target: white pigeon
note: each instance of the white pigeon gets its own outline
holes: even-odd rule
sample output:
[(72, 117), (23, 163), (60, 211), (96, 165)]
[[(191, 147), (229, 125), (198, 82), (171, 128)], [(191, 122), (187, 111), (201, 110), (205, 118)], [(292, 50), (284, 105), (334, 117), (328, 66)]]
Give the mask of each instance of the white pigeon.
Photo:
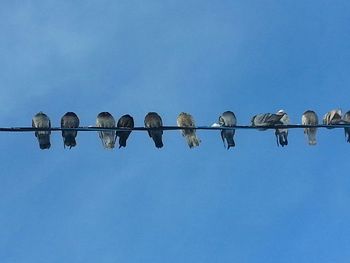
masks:
[[(302, 116), (302, 125), (318, 125), (318, 118), (317, 114), (313, 111), (312, 110), (308, 110), (304, 112)], [(317, 144), (316, 139), (317, 128), (306, 128), (305, 127), (304, 132), (306, 135), (307, 136), (309, 145), (315, 145)]]
[[(116, 131), (114, 130), (107, 130), (103, 131), (99, 131), (98, 133), (100, 138), (102, 142), (103, 147), (107, 149), (113, 149), (115, 145), (116, 135)], [(106, 128), (115, 128), (116, 124), (114, 117), (108, 112), (102, 112), (98, 114), (96, 121), (96, 125), (97, 127)]]
[[(51, 128), (51, 124), (50, 120), (48, 116), (42, 112), (39, 112), (33, 117), (32, 122), (32, 127), (35, 128)], [(35, 131), (35, 136), (37, 137), (39, 144), (40, 149), (49, 149), (51, 145), (50, 141), (50, 137), (51, 131)]]

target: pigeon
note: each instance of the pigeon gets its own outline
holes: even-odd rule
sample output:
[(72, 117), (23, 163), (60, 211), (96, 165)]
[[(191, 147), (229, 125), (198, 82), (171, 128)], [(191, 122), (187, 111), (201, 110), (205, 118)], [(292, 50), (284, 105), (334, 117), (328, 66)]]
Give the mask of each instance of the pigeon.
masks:
[[(187, 138), (186, 139), (189, 147), (192, 148), (199, 145), (201, 141), (196, 135), (196, 130), (194, 129), (182, 129), (182, 135)], [(190, 114), (182, 112), (182, 113), (179, 114), (177, 118), (177, 123), (178, 127), (195, 127), (195, 123), (193, 118)]]
[[(100, 138), (102, 142), (103, 147), (107, 149), (113, 149), (115, 145), (116, 135), (116, 131), (111, 129), (112, 130), (108, 130), (100, 131), (98, 133)], [(115, 128), (115, 120), (112, 115), (108, 112), (102, 112), (98, 114), (96, 121), (96, 125), (97, 127), (106, 128)]]
[[(219, 118), (219, 123), (220, 127), (231, 127), (236, 126), (237, 120), (236, 122), (236, 117), (234, 113), (230, 111), (225, 111)], [(221, 130), (221, 137), (223, 141), (225, 148), (226, 146), (225, 140), (226, 138), (227, 145), (227, 149), (229, 149), (231, 147), (235, 147), (234, 137), (235, 133), (235, 129), (230, 129), (224, 130), (225, 129)]]
[[(265, 126), (272, 126), (289, 124), (289, 118), (287, 114), (282, 110), (279, 110), (276, 114), (270, 113), (260, 114), (253, 116), (252, 121), (251, 119), (252, 126), (257, 127), (259, 127), (259, 130), (266, 130)], [(275, 133), (277, 141), (277, 146), (281, 145), (283, 147), (289, 144), (287, 139), (288, 135), (288, 130), (279, 128), (280, 129), (276, 129)]]
[[(79, 126), (79, 119), (77, 115), (73, 112), (67, 112), (61, 119), (61, 128), (78, 128)], [(77, 131), (75, 130), (62, 130), (62, 135), (64, 143), (64, 149), (67, 145), (70, 149), (75, 146), (76, 146), (76, 141), (75, 139), (77, 135)]]
[[(346, 124), (350, 124), (350, 111), (349, 111), (347, 112), (346, 112), (343, 118), (344, 123)], [(345, 131), (345, 135), (348, 143), (349, 142), (350, 144), (350, 129), (349, 127), (345, 127), (347, 128), (344, 128)]]
[[(279, 145), (279, 144), (283, 147), (288, 145), (288, 139), (287, 141), (288, 133), (288, 129), (282, 128), (283, 129), (279, 128), (280, 129), (276, 129), (275, 133), (277, 141), (277, 145)], [(285, 110), (279, 110), (275, 115), (282, 116), (280, 120), (282, 123), (282, 125), (288, 125), (290, 122), (288, 115), (283, 111)]]
[[(32, 122), (32, 127), (35, 128), (51, 128), (51, 123), (49, 117), (45, 114), (43, 112), (39, 112), (33, 117)], [(50, 141), (50, 137), (51, 131), (35, 131), (35, 135), (37, 138), (39, 143), (40, 149), (49, 149), (51, 145)]]
[[(318, 125), (318, 118), (317, 114), (313, 111), (312, 110), (308, 110), (304, 112), (302, 116), (302, 125)], [(305, 128), (304, 131), (308, 138), (308, 141), (309, 145), (316, 145), (316, 136), (317, 128)]]
[(281, 120), (283, 116), (281, 115), (274, 114), (270, 113), (267, 113), (263, 114), (258, 114), (252, 117), (251, 122), (252, 126), (259, 127), (259, 130), (265, 130), (267, 129), (263, 127), (265, 126), (269, 126), (282, 125), (283, 123)]
[(334, 109), (325, 114), (323, 120), (323, 124), (328, 125), (332, 125), (341, 124), (342, 122), (342, 113), (341, 109)]
[[(131, 129), (134, 128), (134, 122), (133, 117), (127, 114), (128, 115), (124, 115), (118, 120), (117, 127), (118, 128), (127, 128)], [(116, 136), (119, 136), (119, 148), (124, 147), (126, 147), (126, 142), (131, 132), (131, 130), (129, 131), (117, 131)]]
[(148, 130), (148, 133), (149, 135), (153, 140), (157, 148), (162, 148), (163, 146), (162, 137), (163, 131), (161, 128), (163, 126), (161, 117), (155, 112), (150, 112), (145, 116), (144, 123), (146, 128), (158, 128), (160, 129), (152, 129)]

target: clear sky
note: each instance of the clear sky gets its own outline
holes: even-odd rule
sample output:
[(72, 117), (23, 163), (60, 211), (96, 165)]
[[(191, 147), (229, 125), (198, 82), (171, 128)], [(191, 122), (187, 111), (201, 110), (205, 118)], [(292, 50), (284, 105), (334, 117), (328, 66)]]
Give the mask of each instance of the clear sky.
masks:
[[(132, 132), (126, 149), (103, 150), (96, 132), (78, 133), (77, 148), (65, 151), (60, 133), (52, 133), (52, 149), (40, 150), (33, 133), (0, 133), (0, 257), (2, 263), (93, 262), (161, 262), (306, 262), (348, 262), (350, 255), (350, 166), (349, 157), (350, 145), (345, 142), (343, 130), (323, 130), (318, 131), (318, 146), (309, 147), (301, 129), (290, 131), (288, 147), (278, 148), (272, 131), (237, 130), (235, 149), (225, 150), (218, 132), (199, 131), (198, 135), (202, 140), (200, 147), (190, 150), (178, 131), (164, 132), (164, 148), (158, 150), (145, 132)], [(210, 125), (226, 110), (234, 111), (240, 125), (249, 124), (252, 115), (284, 109), (289, 115), (292, 123), (301, 123), (301, 113), (308, 109), (316, 110), (320, 118), (331, 109), (340, 107), (345, 111), (350, 109), (349, 93), (350, 75), (350, 2), (346, 0), (303, 0), (269, 1), (252, 0), (210, 1), (99, 0), (95, 1), (2, 1), (0, 12), (0, 126), (31, 126), (31, 120), (35, 113), (43, 111), (50, 117), (53, 126), (59, 126), (61, 116), (68, 111), (77, 112), (83, 126), (94, 124), (98, 112), (109, 111), (117, 118), (128, 113), (134, 117), (136, 126), (142, 126), (144, 117), (150, 111), (157, 111), (162, 117), (165, 125), (175, 125), (177, 115), (183, 111), (192, 113), (198, 125)]]

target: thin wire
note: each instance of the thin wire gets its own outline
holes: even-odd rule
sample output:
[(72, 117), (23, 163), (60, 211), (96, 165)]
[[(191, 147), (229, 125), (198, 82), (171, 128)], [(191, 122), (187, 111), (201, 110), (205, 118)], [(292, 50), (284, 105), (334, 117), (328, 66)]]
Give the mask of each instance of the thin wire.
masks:
[(259, 126), (247, 126), (241, 125), (230, 127), (220, 127), (202, 126), (188, 127), (168, 126), (164, 126), (157, 128), (136, 127), (132, 128), (119, 128), (115, 127), (111, 128), (94, 127), (90, 126), (86, 127), (70, 128), (64, 128), (58, 127), (44, 128), (22, 127), (0, 127), (0, 132), (22, 132), (45, 131), (96, 131), (138, 131), (161, 130), (189, 130), (193, 129), (200, 130), (222, 130), (245, 129), (259, 130), (280, 129), (293, 129), (316, 128), (325, 128), (329, 129), (338, 128), (350, 128), (350, 123), (345, 124), (325, 125), (324, 124), (316, 125), (292, 125), (294, 124), (286, 125), (281, 125)]

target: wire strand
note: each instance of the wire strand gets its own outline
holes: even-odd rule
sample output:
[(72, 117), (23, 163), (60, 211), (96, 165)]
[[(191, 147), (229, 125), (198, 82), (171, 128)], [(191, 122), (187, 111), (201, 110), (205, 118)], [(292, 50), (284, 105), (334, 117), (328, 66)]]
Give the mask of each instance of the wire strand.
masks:
[(166, 131), (175, 130), (193, 130), (191, 129), (200, 130), (224, 130), (245, 129), (258, 130), (281, 129), (294, 129), (317, 128), (325, 128), (329, 129), (340, 128), (350, 128), (350, 123), (345, 124), (325, 125), (324, 124), (316, 125), (301, 125), (297, 124), (283, 125), (257, 126), (249, 126), (239, 125), (231, 127), (227, 127), (219, 126), (221, 127), (201, 126), (187, 127), (169, 126), (165, 126), (154, 128), (139, 127), (129, 128), (122, 128), (112, 127), (112, 128), (88, 126), (87, 127), (69, 128), (54, 127), (48, 128), (19, 127), (0, 127), (0, 132), (24, 132), (47, 131), (95, 131), (139, 131), (162, 130)]

